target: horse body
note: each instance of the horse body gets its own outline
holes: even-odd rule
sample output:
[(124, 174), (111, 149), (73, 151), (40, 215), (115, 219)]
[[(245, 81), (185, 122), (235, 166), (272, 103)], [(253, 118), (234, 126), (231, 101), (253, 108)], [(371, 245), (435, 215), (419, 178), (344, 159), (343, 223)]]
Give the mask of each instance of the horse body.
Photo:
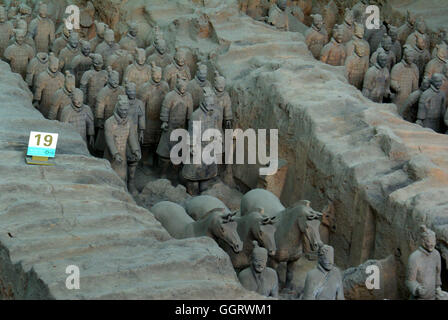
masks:
[(202, 195), (191, 198), (187, 203), (185, 207), (188, 214), (191, 217), (195, 220), (198, 220), (202, 218), (209, 212), (214, 209), (219, 208), (224, 209), (226, 213), (230, 213), (230, 210), (222, 201), (215, 197), (207, 195)]
[(281, 203), (279, 199), (271, 192), (267, 190), (263, 189), (253, 189), (245, 194), (242, 198), (240, 207), (241, 215), (242, 216), (254, 211), (260, 211), (260, 209), (263, 209), (265, 215), (269, 216), (273, 216), (279, 212), (283, 211), (285, 208)]

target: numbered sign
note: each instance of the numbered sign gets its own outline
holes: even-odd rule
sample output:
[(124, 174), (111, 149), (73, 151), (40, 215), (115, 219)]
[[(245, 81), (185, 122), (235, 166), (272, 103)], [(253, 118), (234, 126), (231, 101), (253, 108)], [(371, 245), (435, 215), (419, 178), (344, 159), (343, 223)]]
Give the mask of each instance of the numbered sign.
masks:
[(31, 131), (29, 141), (27, 153), (28, 156), (46, 157), (51, 158), (55, 157), (55, 154), (58, 137), (58, 133), (51, 133), (37, 132)]

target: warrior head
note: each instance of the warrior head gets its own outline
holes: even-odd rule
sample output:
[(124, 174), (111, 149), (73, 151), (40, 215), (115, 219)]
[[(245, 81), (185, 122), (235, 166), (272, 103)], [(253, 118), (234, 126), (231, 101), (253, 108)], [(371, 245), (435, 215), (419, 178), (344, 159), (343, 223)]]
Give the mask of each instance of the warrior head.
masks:
[(113, 45), (115, 41), (115, 37), (114, 32), (112, 29), (107, 29), (104, 34), (104, 41), (110, 46), (112, 46)]
[(320, 31), (324, 24), (322, 16), (319, 14), (312, 14), (311, 16), (313, 20), (313, 22), (312, 23), (315, 28)]
[(422, 247), (428, 251), (431, 252), (435, 249), (436, 243), (436, 237), (435, 232), (423, 225), (420, 226), (420, 227)]
[(318, 251), (318, 262), (321, 267), (327, 271), (329, 271), (333, 269), (334, 263), (334, 250), (332, 246), (326, 245), (321, 245)]
[(257, 241), (253, 241), (254, 248), (253, 248), (251, 256), (251, 261), (253, 270), (258, 273), (262, 273), (266, 268), (268, 256), (268, 250), (263, 247), (259, 246)]
[(160, 82), (162, 79), (162, 68), (158, 67), (155, 63), (156, 62), (151, 62), (151, 72), (152, 80), (156, 83), (160, 83)]
[(83, 105), (84, 95), (83, 91), (77, 88), (76, 87), (73, 91), (72, 98), (72, 104), (77, 108), (81, 108)]
[(74, 91), (75, 87), (75, 77), (69, 70), (65, 71), (65, 79), (64, 86), (67, 91), (67, 92), (71, 93)]
[(137, 90), (136, 88), (136, 84), (133, 82), (127, 80), (129, 79), (125, 79), (125, 91), (127, 96), (129, 100), (133, 100), (136, 99)]
[(81, 51), (84, 56), (89, 56), (91, 52), (91, 45), (89, 41), (86, 41), (82, 40), (81, 43)]
[(215, 79), (214, 84), (215, 90), (219, 93), (224, 92), (226, 84), (226, 81), (224, 77), (222, 76), (216, 71), (215, 74)]
[(146, 59), (146, 55), (145, 50), (141, 48), (137, 48), (135, 52), (135, 60), (137, 64), (141, 66), (145, 64)]
[(176, 47), (176, 52), (174, 58), (176, 64), (181, 67), (185, 65), (185, 61), (186, 59), (184, 50), (177, 48)]

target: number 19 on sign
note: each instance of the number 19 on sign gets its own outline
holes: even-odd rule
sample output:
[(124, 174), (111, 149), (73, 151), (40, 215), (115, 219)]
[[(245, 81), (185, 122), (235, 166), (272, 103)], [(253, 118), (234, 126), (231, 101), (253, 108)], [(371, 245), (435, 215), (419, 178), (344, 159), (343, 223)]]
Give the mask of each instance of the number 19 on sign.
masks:
[(55, 156), (56, 147), (58, 138), (58, 134), (54, 133), (50, 133), (38, 132), (31, 131), (30, 134), (28, 148), (27, 152), (27, 156), (32, 156), (32, 160), (37, 160), (38, 163), (28, 163), (33, 164), (45, 164), (40, 162), (44, 161), (44, 162), (48, 160), (48, 158), (54, 158)]

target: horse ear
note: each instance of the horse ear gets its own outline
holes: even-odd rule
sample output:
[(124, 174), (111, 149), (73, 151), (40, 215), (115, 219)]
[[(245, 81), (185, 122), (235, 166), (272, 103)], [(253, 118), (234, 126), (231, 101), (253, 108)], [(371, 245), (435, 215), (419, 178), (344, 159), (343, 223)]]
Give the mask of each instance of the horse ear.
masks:
[(266, 225), (271, 223), (271, 218), (269, 217), (263, 217), (262, 221), (261, 222), (262, 225)]
[(308, 207), (312, 206), (311, 205), (311, 202), (308, 200), (300, 200), (298, 203), (301, 205)]

